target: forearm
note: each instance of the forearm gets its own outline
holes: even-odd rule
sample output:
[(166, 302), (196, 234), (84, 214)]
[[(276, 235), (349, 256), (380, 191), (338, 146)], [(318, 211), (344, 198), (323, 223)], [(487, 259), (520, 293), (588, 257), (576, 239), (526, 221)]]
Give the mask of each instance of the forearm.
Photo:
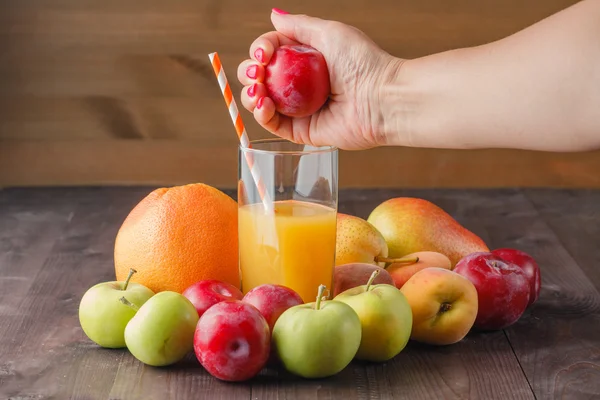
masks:
[(578, 4), (503, 40), (478, 47), (447, 52), (405, 62), (398, 71), (396, 84), (389, 85), (383, 97), (396, 127), (387, 130), (396, 132), (390, 142), (397, 145), (440, 148), (518, 148), (551, 151), (576, 151), (600, 148), (600, 0), (589, 0)]

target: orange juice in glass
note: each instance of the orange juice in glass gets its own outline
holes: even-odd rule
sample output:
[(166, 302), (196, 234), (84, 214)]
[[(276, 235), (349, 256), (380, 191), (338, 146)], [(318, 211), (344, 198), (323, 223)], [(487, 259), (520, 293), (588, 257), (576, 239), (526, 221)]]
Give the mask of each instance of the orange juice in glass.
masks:
[[(337, 149), (330, 147), (315, 147), (293, 144), (282, 139), (254, 141), (250, 149), (240, 148), (238, 199), (239, 249), (242, 289), (244, 293), (257, 286), (268, 283), (281, 285), (294, 289), (307, 303), (315, 300), (319, 284), (324, 284), (331, 291), (333, 284), (333, 272), (335, 257), (337, 199)], [(267, 207), (260, 195), (247, 163), (248, 154), (256, 166), (268, 195), (269, 203)]]

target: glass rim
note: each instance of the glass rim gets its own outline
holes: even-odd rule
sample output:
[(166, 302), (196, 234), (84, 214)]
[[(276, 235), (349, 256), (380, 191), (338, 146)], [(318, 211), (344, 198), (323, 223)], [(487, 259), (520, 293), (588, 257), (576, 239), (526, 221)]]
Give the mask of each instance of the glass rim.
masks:
[[(277, 150), (259, 149), (252, 147), (243, 147), (239, 143), (238, 148), (241, 152), (265, 154), (280, 155), (300, 155), (319, 154), (330, 153), (338, 151), (338, 148), (334, 146), (310, 146), (314, 149), (306, 150)], [(258, 139), (250, 141), (250, 145), (270, 143), (287, 143), (299, 146), (307, 146), (281, 138), (268, 138), (266, 139)]]

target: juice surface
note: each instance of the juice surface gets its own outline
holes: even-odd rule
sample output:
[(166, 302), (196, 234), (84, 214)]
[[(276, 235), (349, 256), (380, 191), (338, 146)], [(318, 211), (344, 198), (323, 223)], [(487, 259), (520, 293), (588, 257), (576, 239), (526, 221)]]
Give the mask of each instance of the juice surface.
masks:
[(242, 289), (244, 293), (257, 286), (267, 283), (284, 285), (294, 290), (307, 302), (315, 301), (319, 284), (324, 284), (331, 292), (335, 254), (336, 228), (336, 210), (312, 203), (290, 200), (274, 202), (273, 212), (266, 212), (261, 203), (241, 206), (238, 213), (239, 229), (240, 264), (242, 280)]

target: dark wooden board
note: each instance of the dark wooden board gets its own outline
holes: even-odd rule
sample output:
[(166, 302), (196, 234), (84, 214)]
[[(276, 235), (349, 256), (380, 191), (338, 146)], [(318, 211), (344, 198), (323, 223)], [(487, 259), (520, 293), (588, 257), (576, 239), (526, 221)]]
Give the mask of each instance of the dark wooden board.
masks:
[(518, 190), (450, 191), (396, 191), (384, 190), (359, 194), (362, 202), (351, 202), (359, 215), (366, 217), (374, 204), (393, 196), (410, 195), (429, 199), (448, 211), (458, 220), (483, 238), (491, 248), (506, 247), (519, 248), (531, 254), (539, 263), (542, 270), (542, 294), (537, 304), (525, 313), (519, 322), (505, 331), (532, 388), (537, 398), (594, 398), (600, 396), (600, 273), (600, 192), (596, 190), (549, 190), (529, 189), (524, 191)]
[[(571, 255), (559, 238), (578, 238), (583, 242), (579, 248), (580, 260), (589, 260), (597, 256), (599, 237), (591, 231), (582, 230), (575, 218), (587, 217), (591, 227), (595, 224), (598, 233), (598, 220), (590, 219), (600, 211), (600, 203), (592, 200), (598, 198), (598, 191), (541, 191), (529, 190), (528, 196), (537, 200), (533, 203), (519, 190), (508, 196), (503, 196), (497, 191), (471, 193), (468, 197), (462, 196), (468, 204), (481, 204), (481, 212), (475, 212), (465, 220), (466, 226), (473, 218), (486, 232), (487, 242), (491, 248), (510, 247), (522, 249), (532, 255), (539, 263), (542, 273), (542, 291), (539, 301), (515, 324), (504, 331), (537, 398), (586, 399), (600, 397), (600, 294), (584, 270), (597, 274), (597, 267), (591, 265), (581, 266)], [(563, 224), (558, 223), (550, 226), (540, 214), (540, 209), (543, 215), (553, 211), (560, 212)], [(446, 207), (450, 213), (457, 212), (451, 207)]]
[[(593, 221), (581, 229), (578, 223), (564, 224), (558, 220), (562, 233), (550, 222), (559, 217), (581, 221), (600, 212), (599, 192), (595, 191), (447, 190), (345, 190), (340, 193), (340, 211), (365, 217), (380, 201), (397, 196), (414, 196), (433, 200), (494, 247), (513, 246), (528, 251), (538, 259), (543, 270), (543, 286), (541, 299), (518, 323), (504, 331), (489, 333), (472, 332), (459, 344), (444, 347), (426, 346), (411, 342), (403, 352), (392, 361), (382, 364), (354, 362), (336, 377), (318, 380), (298, 379), (281, 370), (268, 368), (250, 382), (239, 384), (223, 383), (211, 377), (198, 363), (192, 353), (178, 365), (165, 368), (143, 366), (125, 350), (103, 350), (92, 344), (81, 331), (77, 316), (78, 302), (85, 290), (97, 282), (113, 279), (112, 249), (116, 232), (129, 211), (152, 188), (6, 189), (0, 192), (0, 398), (29, 399), (177, 399), (184, 398), (237, 399), (300, 399), (459, 398), (511, 399), (588, 398), (600, 397), (600, 296), (595, 285), (593, 265), (580, 269), (579, 262), (597, 258), (594, 233), (598, 230)], [(573, 235), (580, 244), (562, 239)]]
[(21, 326), (30, 319), (30, 312), (22, 312), (22, 304), (26, 301), (27, 295), (51, 252), (55, 243), (70, 220), (74, 203), (67, 201), (61, 203), (41, 193), (34, 199), (27, 198), (14, 191), (0, 191), (0, 391), (1, 397), (6, 398), (9, 393), (24, 393), (25, 387), (17, 388), (23, 380), (30, 381), (34, 372), (26, 365), (28, 356), (16, 356), (15, 351), (23, 351)]
[(582, 190), (574, 191), (568, 190), (557, 192), (549, 190), (529, 190), (524, 191), (527, 197), (539, 211), (542, 218), (554, 232), (561, 244), (594, 285), (599, 292), (600, 290), (600, 191), (594, 190)]

